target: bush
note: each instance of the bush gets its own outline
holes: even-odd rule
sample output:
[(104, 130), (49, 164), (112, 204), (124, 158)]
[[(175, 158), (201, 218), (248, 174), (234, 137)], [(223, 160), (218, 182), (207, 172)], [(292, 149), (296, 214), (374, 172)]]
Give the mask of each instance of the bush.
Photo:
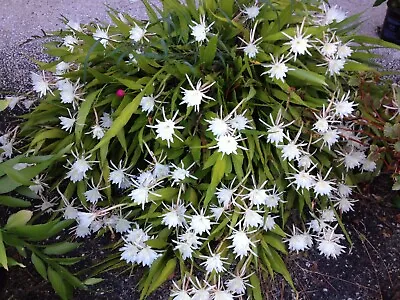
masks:
[[(43, 74), (32, 74), (33, 86), (41, 99), (33, 111), (24, 116), (18, 135), (24, 142), (21, 157), (35, 158), (56, 155), (56, 159), (48, 160), (36, 182), (46, 191), (58, 190), (59, 198), (47, 210), (57, 206), (64, 218), (76, 221), (75, 236), (84, 239), (91, 235), (120, 234), (121, 239), (112, 246), (121, 252), (121, 259), (129, 266), (149, 266), (139, 285), (143, 299), (174, 274), (176, 281), (171, 296), (175, 299), (210, 299), (232, 299), (233, 295), (247, 295), (251, 298), (262, 299), (260, 279), (279, 272), (294, 287), (281, 255), (309, 249), (315, 242), (320, 253), (328, 258), (335, 258), (344, 252), (343, 239), (337, 228), (345, 229), (339, 218), (341, 214), (353, 209), (352, 188), (367, 173), (376, 172), (379, 156), (361, 135), (355, 133), (357, 114), (355, 96), (361, 72), (374, 76), (375, 71), (369, 63), (371, 49), (377, 45), (392, 46), (385, 42), (352, 34), (358, 17), (347, 18), (337, 7), (319, 6), (322, 1), (260, 1), (259, 5), (246, 1), (221, 0), (187, 1), (183, 4), (176, 0), (163, 1), (163, 8), (155, 7), (143, 0), (148, 12), (149, 21), (141, 21), (113, 10), (110, 14), (113, 24), (79, 24), (66, 20), (67, 29), (54, 33), (58, 40), (47, 45), (47, 52), (58, 60), (42, 64)], [(10, 160), (0, 164), (4, 180), (15, 182), (31, 180), (12, 170)], [(56, 284), (58, 294), (66, 299), (70, 283), (61, 281)], [(288, 234), (283, 231), (294, 223), (298, 225)], [(3, 149), (11, 139), (3, 135)], [(9, 158), (4, 149), (2, 159)], [(40, 163), (25, 169), (37, 168)]]

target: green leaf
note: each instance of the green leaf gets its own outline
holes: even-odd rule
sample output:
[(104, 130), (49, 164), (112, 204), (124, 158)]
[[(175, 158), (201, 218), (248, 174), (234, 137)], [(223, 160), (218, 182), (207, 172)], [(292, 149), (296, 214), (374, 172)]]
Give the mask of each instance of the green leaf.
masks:
[(76, 144), (80, 144), (82, 139), (82, 135), (83, 129), (86, 124), (86, 120), (89, 113), (92, 110), (93, 104), (98, 95), (101, 91), (102, 90), (96, 90), (88, 95), (85, 100), (86, 101), (83, 101), (78, 111), (78, 114), (75, 127), (75, 140)]
[(200, 61), (206, 65), (204, 66), (208, 66), (212, 65), (216, 54), (217, 49), (217, 45), (219, 38), (217, 34), (216, 34), (208, 42), (206, 47), (202, 47), (200, 51)]
[(170, 276), (175, 270), (177, 264), (177, 260), (176, 258), (172, 258), (164, 265), (160, 274), (151, 284), (149, 288), (148, 293), (149, 294), (156, 290), (159, 287), (166, 281), (167, 281)]
[(225, 173), (228, 157), (226, 156), (222, 156), (222, 153), (219, 153), (219, 158), (215, 163), (215, 164), (212, 169), (211, 180), (211, 182), (207, 190), (206, 196), (204, 200), (204, 206), (207, 207), (210, 201), (214, 195), (217, 186), (221, 181)]
[(9, 101), (7, 100), (0, 100), (0, 112), (5, 110), (8, 106), (9, 105)]
[(249, 279), (250, 279), (250, 283), (252, 287), (251, 289), (253, 294), (253, 299), (256, 300), (263, 300), (261, 289), (261, 286), (260, 281), (256, 274), (252, 274)]
[(48, 273), (48, 277), (51, 284), (56, 293), (64, 300), (68, 300), (68, 293), (69, 295), (68, 289), (61, 276), (54, 270), (50, 267), (49, 266), (47, 271)]
[(320, 75), (314, 72), (306, 70), (296, 68), (296, 69), (288, 71), (288, 75), (292, 76), (298, 79), (300, 79), (301, 82), (305, 82), (316, 86), (322, 86), (327, 85), (325, 81), (325, 76)]
[(65, 242), (56, 243), (45, 247), (44, 251), (42, 252), (48, 255), (61, 255), (69, 252), (77, 248), (81, 245), (81, 243), (73, 242)]
[(0, 205), (2, 205), (10, 207), (27, 207), (31, 206), (31, 203), (29, 201), (21, 200), (21, 199), (10, 196), (8, 196), (0, 195)]
[(0, 264), (4, 269), (8, 270), (8, 266), (7, 257), (5, 246), (3, 240), (3, 236), (1, 230), (0, 232)]
[(271, 233), (268, 233), (264, 235), (264, 239), (266, 242), (266, 243), (270, 245), (276, 249), (284, 254), (287, 254), (287, 251), (285, 246), (281, 238), (276, 235)]
[(42, 260), (34, 253), (32, 253), (31, 258), (31, 260), (36, 270), (42, 277), (43, 278), (47, 281), (47, 274), (46, 267)]
[(31, 218), (33, 214), (33, 212), (28, 210), (21, 210), (16, 213), (13, 214), (9, 217), (7, 222), (4, 228), (6, 229), (10, 229), (22, 226), (26, 224)]

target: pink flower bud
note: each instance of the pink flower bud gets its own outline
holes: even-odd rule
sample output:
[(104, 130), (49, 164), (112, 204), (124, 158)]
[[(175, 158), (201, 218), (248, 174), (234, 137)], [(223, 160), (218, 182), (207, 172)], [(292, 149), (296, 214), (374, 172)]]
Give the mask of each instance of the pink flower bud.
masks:
[(116, 96), (118, 97), (122, 97), (121, 98), (125, 96), (125, 91), (122, 89), (118, 89), (116, 92)]

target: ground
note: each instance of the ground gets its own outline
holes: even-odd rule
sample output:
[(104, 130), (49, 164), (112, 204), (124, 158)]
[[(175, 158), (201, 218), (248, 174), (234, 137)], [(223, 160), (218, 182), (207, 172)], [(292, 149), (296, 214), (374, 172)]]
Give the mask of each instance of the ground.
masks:
[[(400, 270), (400, 211), (391, 205), (393, 198), (399, 195), (391, 192), (391, 178), (382, 175), (379, 179), (360, 188), (359, 199), (354, 211), (344, 217), (344, 221), (354, 244), (350, 252), (346, 252), (338, 260), (326, 260), (315, 250), (300, 254), (291, 254), (286, 261), (297, 289), (297, 293), (291, 290), (279, 275), (273, 280), (266, 280), (263, 284), (267, 299), (344, 299), (349, 300), (400, 299), (400, 289), (398, 285)], [(0, 98), (7, 95), (30, 90), (29, 71), (37, 69), (30, 58), (41, 60), (46, 59), (41, 46), (43, 39), (35, 40), (25, 43), (32, 35), (42, 35), (41, 29), (46, 31), (62, 27), (60, 12), (67, 17), (84, 22), (98, 18), (102, 20), (106, 19), (106, 8), (100, 0), (85, 1), (77, 0), (53, 2), (49, 0), (33, 1), (15, 0), (0, 10)], [(57, 299), (49, 285), (41, 279), (30, 267), (23, 269), (15, 268), (8, 273), (0, 273), (0, 299)], [(138, 299), (137, 284), (142, 272), (135, 272), (130, 276), (116, 272), (101, 276), (107, 280), (86, 291), (76, 292), (74, 299)], [(371, 8), (373, 0), (337, 0), (333, 2), (354, 13), (367, 10), (361, 30), (363, 34), (377, 36), (378, 29), (384, 18), (385, 7)], [(384, 57), (380, 60), (386, 69), (393, 70), (399, 69), (400, 61), (400, 51), (380, 49), (379, 53)], [(102, 241), (92, 240), (81, 251), (81, 255), (92, 257), (85, 264), (90, 265), (101, 259), (101, 251)], [(137, 16), (144, 16), (144, 10), (139, 2), (132, 3), (113, 0), (107, 2), (110, 6), (127, 11)], [(166, 285), (147, 299), (168, 299), (170, 286)], [(5, 130), (11, 117), (3, 114), (0, 118), (0, 130)], [(0, 210), (0, 220), (5, 218), (5, 212)]]

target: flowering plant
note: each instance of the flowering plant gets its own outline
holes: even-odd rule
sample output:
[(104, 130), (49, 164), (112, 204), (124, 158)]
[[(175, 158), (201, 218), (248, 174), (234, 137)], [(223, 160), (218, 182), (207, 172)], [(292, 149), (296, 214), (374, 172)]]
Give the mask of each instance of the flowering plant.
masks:
[[(18, 134), (26, 142), (20, 150), (28, 157), (53, 155), (64, 149), (65, 155), (48, 163), (45, 181), (54, 183), (48, 190), (58, 190), (60, 202), (56, 203), (65, 219), (76, 220), (75, 235), (81, 239), (93, 235), (117, 234), (120, 239), (112, 246), (120, 251), (122, 260), (132, 268), (141, 265), (149, 268), (139, 285), (143, 299), (179, 270), (171, 296), (175, 299), (224, 299), (247, 295), (251, 298), (262, 299), (260, 278), (278, 272), (294, 287), (281, 255), (289, 250), (297, 252), (311, 248), (315, 242), (319, 251), (329, 259), (344, 253), (341, 214), (353, 209), (352, 187), (356, 182), (353, 172), (374, 172), (378, 157), (372, 155), (368, 143), (356, 131), (354, 120), (357, 106), (351, 82), (358, 80), (360, 71), (374, 71), (367, 61), (372, 55), (368, 52), (375, 44), (392, 46), (385, 42), (352, 34), (356, 17), (348, 18), (337, 7), (319, 6), (322, 1), (265, 1), (203, 0), (197, 6), (195, 0), (165, 0), (161, 9), (143, 0), (150, 20), (141, 21), (113, 10), (110, 14), (113, 24), (80, 24), (66, 20), (67, 29), (54, 34), (60, 39), (47, 45), (48, 53), (58, 58), (53, 62), (40, 64), (44, 73), (32, 74), (33, 88), (41, 100), (30, 114), (26, 114)], [(284, 230), (294, 214), (303, 220), (287, 234)], [(4, 178), (15, 181), (14, 174), (4, 167)], [(8, 141), (5, 137), (1, 144), (6, 148)], [(2, 158), (8, 159), (5, 149)]]

